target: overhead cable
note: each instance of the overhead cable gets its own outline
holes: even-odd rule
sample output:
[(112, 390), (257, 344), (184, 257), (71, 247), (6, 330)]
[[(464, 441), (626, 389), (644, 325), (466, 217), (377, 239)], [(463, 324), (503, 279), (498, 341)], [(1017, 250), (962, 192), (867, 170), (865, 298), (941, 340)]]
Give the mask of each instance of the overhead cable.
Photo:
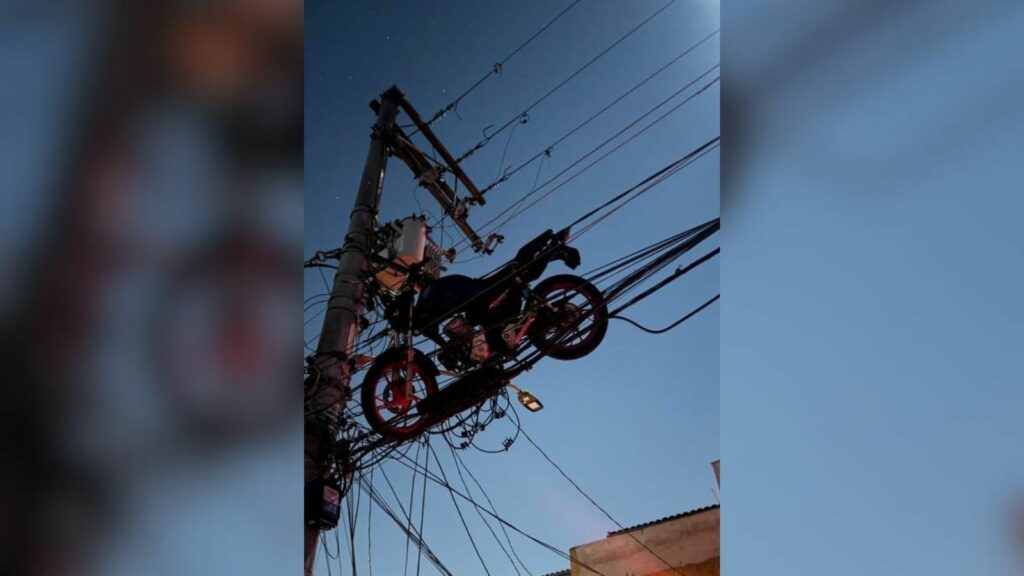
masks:
[(440, 109), (427, 121), (427, 125), (431, 125), (451, 111), (456, 109), (463, 98), (464, 98), (482, 84), (490, 77), (496, 75), (500, 75), (506, 63), (545, 31), (565, 14), (583, 0), (575, 0), (556, 15), (544, 24), (532, 35), (506, 56), (494, 64), (490, 71), (489, 71), (452, 101), (448, 104)]
[(456, 159), (457, 164), (488, 144), (493, 137), (526, 118), (529, 112), (567, 84), (592, 65), (672, 5), (679, 0), (670, 0), (668, 2), (634, 27), (579, 68), (527, 107), (523, 111), (511, 118), (496, 130), (488, 134), (479, 142)]
[(538, 159), (549, 156), (553, 150), (557, 146), (627, 97), (643, 86), (704, 43), (719, 33), (720, 29), (717, 29), (686, 49), (603, 107), (592, 114), (583, 121), (554, 141), (543, 149), (514, 168), (501, 173), (497, 179), (480, 190), (480, 194), (485, 194), (510, 178), (518, 172)]

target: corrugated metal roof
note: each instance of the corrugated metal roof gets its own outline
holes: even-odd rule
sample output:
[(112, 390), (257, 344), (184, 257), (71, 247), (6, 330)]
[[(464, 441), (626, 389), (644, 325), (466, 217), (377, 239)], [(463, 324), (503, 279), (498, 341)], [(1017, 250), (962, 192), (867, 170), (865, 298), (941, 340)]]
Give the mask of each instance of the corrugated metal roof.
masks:
[(716, 504), (705, 507), (684, 512), (678, 514), (639, 524), (614, 531), (608, 533), (608, 537), (639, 529), (645, 528), (652, 525), (693, 515), (720, 508), (720, 505)]

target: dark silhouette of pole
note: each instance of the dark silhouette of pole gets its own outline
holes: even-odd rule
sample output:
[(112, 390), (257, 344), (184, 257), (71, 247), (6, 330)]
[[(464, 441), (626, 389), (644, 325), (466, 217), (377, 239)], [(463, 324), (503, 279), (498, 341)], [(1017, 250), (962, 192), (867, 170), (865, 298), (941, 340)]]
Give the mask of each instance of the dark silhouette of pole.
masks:
[[(306, 408), (304, 474), (306, 489), (326, 476), (325, 455), (332, 446), (342, 423), (339, 419), (350, 393), (351, 366), (349, 362), (349, 353), (358, 338), (365, 290), (364, 277), (369, 269), (376, 215), (379, 207), (388, 154), (388, 145), (402, 95), (395, 86), (382, 95), (368, 153), (358, 191), (343, 244), (317, 348), (313, 360), (318, 376), (311, 379)], [(312, 575), (320, 529), (313, 518), (306, 518), (304, 574)]]

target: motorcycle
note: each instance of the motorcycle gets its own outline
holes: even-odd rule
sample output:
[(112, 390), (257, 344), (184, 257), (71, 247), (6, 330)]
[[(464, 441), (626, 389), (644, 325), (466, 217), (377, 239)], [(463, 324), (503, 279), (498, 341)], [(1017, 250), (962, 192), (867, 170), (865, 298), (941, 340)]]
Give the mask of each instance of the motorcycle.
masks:
[(521, 248), (514, 259), (491, 274), (477, 278), (452, 275), (421, 283), (416, 280), (415, 269), (408, 270), (411, 280), (395, 298), (378, 294), (392, 335), (392, 345), (371, 363), (361, 385), (361, 400), (365, 419), (374, 431), (391, 440), (400, 441), (415, 437), (428, 427), (450, 416), (419, 409), (424, 400), (438, 392), (438, 377), (443, 374), (430, 356), (414, 346), (414, 337), (422, 334), (437, 345), (436, 356), (448, 376), (463, 377), (471, 373), (488, 373), (487, 379), (507, 378), (525, 368), (521, 365), (508, 369), (528, 343), (536, 349), (537, 356), (568, 360), (582, 358), (596, 349), (607, 332), (608, 310), (602, 294), (592, 283), (572, 274), (553, 275), (533, 286), (551, 261), (560, 260), (574, 270), (580, 263), (579, 251), (567, 245), (569, 229), (558, 232), (546, 231)]

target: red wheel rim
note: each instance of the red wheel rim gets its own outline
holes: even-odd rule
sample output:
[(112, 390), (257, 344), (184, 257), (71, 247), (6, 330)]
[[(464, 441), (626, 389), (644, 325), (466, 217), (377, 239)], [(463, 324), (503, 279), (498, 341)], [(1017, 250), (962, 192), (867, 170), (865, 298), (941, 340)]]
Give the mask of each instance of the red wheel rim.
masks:
[[(416, 364), (402, 361), (396, 361), (384, 367), (379, 378), (373, 384), (374, 395), (373, 408), (378, 420), (388, 428), (400, 433), (413, 431), (419, 426), (425, 415), (420, 413), (417, 408), (420, 401), (429, 394), (428, 386)], [(407, 376), (409, 381), (407, 386), (406, 380)]]

